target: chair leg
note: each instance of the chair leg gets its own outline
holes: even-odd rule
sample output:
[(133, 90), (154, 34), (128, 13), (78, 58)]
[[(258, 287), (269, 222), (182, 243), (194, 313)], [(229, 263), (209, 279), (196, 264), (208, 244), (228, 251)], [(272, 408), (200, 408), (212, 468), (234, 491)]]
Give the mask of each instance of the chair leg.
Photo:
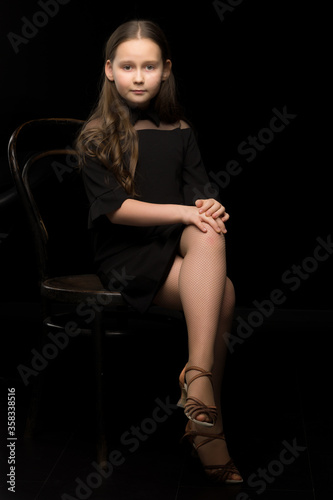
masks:
[(37, 422), (39, 414), (43, 383), (42, 374), (38, 374), (36, 379), (33, 382), (30, 398), (28, 412), (25, 423), (24, 434), (24, 439), (30, 439), (34, 436), (37, 426)]
[[(35, 379), (32, 382), (31, 392), (29, 404), (28, 412), (25, 424), (24, 433), (24, 438), (29, 439), (33, 438), (37, 428), (43, 390), (44, 382), (44, 374), (43, 370), (37, 374)], [(46, 331), (43, 319), (46, 315), (45, 311), (47, 311), (47, 305), (45, 299), (42, 298), (41, 305), (40, 332), (38, 338), (38, 351), (41, 352), (45, 344), (46, 335)]]
[(103, 392), (103, 341), (104, 333), (102, 327), (102, 313), (96, 310), (96, 315), (94, 319), (93, 332), (94, 354), (95, 381), (96, 413), (97, 449), (97, 462), (102, 468), (106, 466), (107, 460), (107, 444), (105, 428), (104, 415)]

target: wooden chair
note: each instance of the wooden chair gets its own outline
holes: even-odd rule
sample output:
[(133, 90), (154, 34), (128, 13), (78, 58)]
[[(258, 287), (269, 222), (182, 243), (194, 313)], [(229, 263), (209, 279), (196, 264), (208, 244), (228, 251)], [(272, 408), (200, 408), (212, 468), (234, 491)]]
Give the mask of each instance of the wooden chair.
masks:
[[(107, 451), (105, 426), (103, 416), (103, 399), (102, 376), (103, 371), (102, 344), (106, 329), (108, 335), (124, 335), (128, 333), (126, 319), (129, 310), (124, 301), (120, 291), (113, 292), (105, 289), (97, 276), (89, 270), (92, 260), (90, 255), (78, 258), (82, 253), (82, 248), (91, 248), (87, 228), (88, 207), (82, 184), (81, 177), (76, 167), (75, 152), (72, 148), (73, 140), (83, 122), (76, 119), (51, 118), (32, 120), (24, 123), (15, 130), (10, 139), (8, 150), (10, 168), (19, 197), (23, 204), (33, 239), (38, 270), (38, 282), (42, 303), (42, 320), (45, 342), (45, 332), (51, 328), (65, 330), (71, 325), (80, 324), (80, 333), (92, 334), (94, 349), (94, 359), (96, 403), (97, 459), (100, 464), (105, 463)], [(76, 225), (63, 225), (62, 219), (68, 219), (68, 212), (62, 213), (62, 195), (58, 195), (58, 189), (64, 189), (67, 182), (69, 193), (73, 200), (72, 210)], [(36, 417), (40, 388), (36, 388), (33, 394), (26, 427), (26, 435), (32, 435), (36, 424)], [(77, 314), (83, 304), (98, 304), (93, 310), (93, 319), (89, 324)], [(70, 305), (69, 312), (61, 310), (54, 311), (54, 304)], [(112, 311), (111, 323), (105, 324), (105, 313)], [(40, 210), (40, 204), (50, 206), (43, 215)], [(54, 242), (58, 243), (56, 250), (51, 246)], [(50, 227), (55, 230), (56, 236), (52, 233)], [(79, 233), (83, 239), (83, 243), (78, 237)]]

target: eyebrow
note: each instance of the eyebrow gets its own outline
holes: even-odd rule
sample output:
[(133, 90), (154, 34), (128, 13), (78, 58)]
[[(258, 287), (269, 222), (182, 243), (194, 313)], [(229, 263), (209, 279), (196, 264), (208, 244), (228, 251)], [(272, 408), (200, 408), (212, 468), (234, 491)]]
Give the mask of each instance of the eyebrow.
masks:
[[(134, 64), (136, 63), (132, 60), (126, 59), (122, 60), (119, 60), (119, 64)], [(148, 61), (144, 61), (143, 64), (158, 64), (159, 61), (157, 60), (146, 60)]]

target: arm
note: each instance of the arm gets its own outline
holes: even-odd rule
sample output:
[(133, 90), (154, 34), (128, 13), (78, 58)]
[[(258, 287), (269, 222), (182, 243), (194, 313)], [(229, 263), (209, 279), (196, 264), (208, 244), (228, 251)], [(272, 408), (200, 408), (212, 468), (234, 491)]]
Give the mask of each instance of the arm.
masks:
[(205, 223), (211, 225), (216, 232), (221, 233), (219, 222), (203, 213), (201, 215), (198, 208), (194, 206), (190, 206), (171, 204), (161, 204), (149, 203), (127, 198), (118, 209), (106, 215), (112, 223), (117, 224), (140, 226), (165, 225), (181, 223), (186, 225), (193, 224), (197, 226), (201, 231), (206, 232), (207, 230)]
[(126, 199), (118, 209), (106, 215), (112, 223), (117, 224), (140, 226), (146, 226), (163, 225), (180, 223), (182, 222), (178, 205), (166, 204), (159, 204), (144, 202), (132, 199)]
[(190, 224), (194, 224), (203, 232), (207, 231), (207, 224), (209, 224), (218, 232), (220, 232), (218, 222), (211, 217), (207, 217), (204, 213), (199, 215), (199, 208), (192, 206), (173, 204), (160, 204), (144, 202), (131, 198), (119, 185), (111, 171), (106, 171), (105, 167), (98, 162), (90, 160), (88, 160), (83, 171), (83, 178), (87, 195), (90, 205), (88, 227), (93, 227), (93, 223), (101, 216), (106, 216), (112, 223), (117, 224), (140, 226), (146, 226), (165, 225), (181, 223), (186, 225)]

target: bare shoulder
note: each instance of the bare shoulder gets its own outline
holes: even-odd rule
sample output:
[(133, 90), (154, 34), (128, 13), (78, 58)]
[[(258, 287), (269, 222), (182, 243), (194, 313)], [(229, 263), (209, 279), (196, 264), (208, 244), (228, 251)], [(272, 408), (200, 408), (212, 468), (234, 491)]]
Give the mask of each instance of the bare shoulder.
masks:
[(182, 120), (180, 120), (180, 128), (182, 129), (186, 129), (190, 128), (190, 126), (186, 121)]
[(102, 127), (102, 119), (100, 118), (94, 118), (96, 119), (92, 119), (87, 122), (84, 127), (85, 130), (96, 129), (98, 129)]

